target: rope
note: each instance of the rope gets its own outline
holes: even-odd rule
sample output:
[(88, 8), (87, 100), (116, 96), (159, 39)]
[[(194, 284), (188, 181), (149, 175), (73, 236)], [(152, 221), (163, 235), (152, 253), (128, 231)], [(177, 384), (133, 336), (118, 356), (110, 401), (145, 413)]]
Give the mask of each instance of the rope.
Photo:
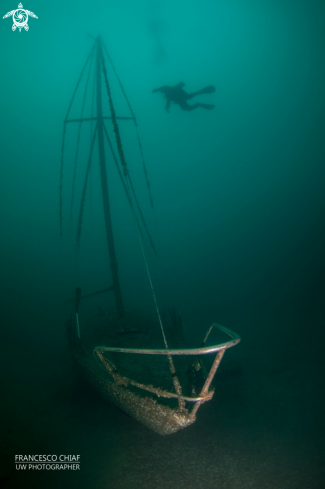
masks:
[(115, 110), (113, 104), (109, 83), (108, 84), (107, 72), (103, 55), (101, 56), (102, 62), (102, 67), (105, 81), (106, 89), (108, 97), (112, 120), (113, 126), (113, 130), (115, 133), (117, 148), (123, 169), (124, 176), (126, 176), (128, 172), (127, 166), (124, 155), (120, 134), (119, 129), (116, 118)]
[(142, 221), (145, 228), (147, 232), (148, 237), (151, 245), (157, 258), (158, 258), (158, 255), (152, 239), (144, 219), (138, 200), (134, 189), (133, 184), (129, 173), (127, 177), (129, 180), (129, 181), (134, 198), (140, 215)]
[(137, 122), (136, 118), (122, 84), (114, 66), (105, 45), (103, 44), (106, 54), (111, 65), (118, 82), (122, 92), (124, 96), (134, 121), (137, 137), (140, 152), (142, 161), (143, 168), (145, 176), (148, 192), (151, 206), (153, 209), (153, 202), (147, 170), (145, 163), (144, 158), (141, 141), (139, 135)]
[(73, 207), (75, 188), (76, 172), (78, 155), (81, 130), (82, 122), (82, 118), (84, 110), (85, 103), (86, 97), (89, 81), (92, 64), (94, 57), (94, 50), (93, 52), (90, 61), (89, 65), (89, 69), (87, 77), (82, 106), (79, 124), (78, 131), (76, 150), (75, 156), (74, 167), (73, 175), (72, 190), (71, 200), (70, 213), (70, 231), (71, 231)]
[[(142, 163), (149, 195), (151, 207), (153, 210), (153, 201), (150, 188), (150, 184), (144, 159), (143, 151), (138, 129), (137, 120), (123, 86), (114, 65), (108, 52), (106, 47), (102, 41), (104, 49), (112, 68), (122, 92), (126, 101), (134, 122), (137, 136), (138, 144), (141, 156)], [(129, 174), (128, 174), (133, 195), (139, 211), (140, 216), (148, 235), (151, 245), (154, 250), (156, 256), (158, 257), (158, 255), (144, 220), (134, 189), (131, 179)], [(159, 232), (156, 217), (154, 212), (154, 219), (159, 243), (160, 239)]]
[(91, 164), (92, 154), (96, 136), (97, 132), (97, 124), (96, 124), (93, 136), (92, 143), (89, 156), (87, 168), (85, 178), (81, 201), (79, 215), (77, 233), (76, 239), (78, 247), (80, 244), (81, 232), (82, 228), (83, 212), (85, 200), (87, 185), (88, 178)]
[[(136, 205), (138, 209), (140, 217), (148, 235), (152, 247), (156, 254), (157, 254), (140, 208), (128, 170), (125, 158), (115, 111), (112, 99), (103, 53), (101, 52), (102, 67), (109, 104), (118, 153), (126, 182), (123, 178), (120, 169), (104, 124), (104, 130), (116, 165), (134, 217), (136, 225), (143, 257), (156, 310), (164, 343), (166, 349), (169, 349), (152, 281), (144, 248), (143, 236), (141, 230), (139, 222), (132, 199), (131, 192), (132, 191)], [(95, 44), (91, 50), (81, 73), (74, 91), (64, 122), (62, 142), (61, 157), (60, 190), (60, 233), (62, 237), (62, 193), (63, 171), (63, 161), (66, 126), (71, 108), (78, 88), (84, 72), (90, 58), (92, 63)], [(79, 214), (76, 239), (77, 256), (81, 238), (83, 215), (88, 181), (91, 165), (92, 157), (97, 131), (97, 125), (96, 123), (92, 139), (81, 200)], [(136, 119), (119, 78), (113, 65), (105, 46), (104, 47), (105, 51), (112, 66), (123, 94), (126, 100), (134, 121), (148, 190), (151, 206), (153, 209), (153, 202), (150, 189), (150, 185), (144, 161), (142, 147), (138, 131)], [(179, 411), (185, 409), (185, 400), (181, 399), (182, 393), (182, 389), (176, 374), (176, 371), (172, 356), (167, 354), (173, 383), (178, 399)], [(73, 180), (73, 185), (75, 185), (75, 180), (76, 166), (81, 127), (81, 120), (80, 121), (79, 128)], [(91, 67), (90, 63), (84, 96), (81, 115), (81, 119), (83, 114)], [(72, 212), (73, 197), (72, 195), (70, 221)]]
[[(104, 130), (106, 137), (108, 143), (115, 163), (120, 178), (130, 206), (132, 209), (132, 203), (130, 195), (128, 190), (119, 167), (118, 163), (112, 144), (108, 135), (107, 130), (104, 123), (103, 124)], [(134, 197), (143, 225), (145, 229), (151, 245), (156, 256), (158, 257), (157, 252), (150, 234), (138, 201), (135, 192), (131, 179), (129, 172), (126, 177), (129, 179), (130, 184)]]
[[(89, 186), (90, 206), (90, 211), (91, 227), (91, 231), (93, 231), (93, 201), (92, 194), (93, 180), (92, 176), (93, 172), (92, 171), (92, 166), (90, 170)], [(91, 116), (93, 119), (94, 107), (95, 94), (96, 80), (96, 70), (94, 70), (93, 87), (92, 99), (91, 110)], [(92, 140), (93, 121), (94, 120), (91, 120), (90, 131), (90, 145)]]
[[(160, 326), (163, 338), (164, 344), (167, 351), (169, 349), (163, 326), (159, 309), (149, 269), (143, 245), (143, 241), (141, 236), (141, 232), (139, 224), (138, 219), (135, 213), (133, 203), (131, 207), (136, 224), (142, 253), (145, 264), (150, 286)], [(169, 353), (167, 356), (169, 361), (170, 369), (175, 390), (178, 396), (182, 396), (182, 391), (180, 383), (176, 375), (176, 371), (172, 357)], [(180, 411), (185, 408), (185, 403), (183, 399), (178, 398), (178, 403)]]
[[(109, 84), (108, 83), (107, 72), (103, 55), (102, 56), (102, 65), (105, 81), (106, 88), (109, 100), (113, 125), (115, 134), (117, 146), (123, 170), (124, 176), (129, 176), (121, 142), (118, 126), (116, 120), (115, 112), (112, 101)], [(157, 302), (145, 254), (143, 244), (139, 222), (135, 212), (133, 204), (132, 203), (131, 208), (135, 219), (142, 252), (148, 276), (151, 290), (153, 297), (158, 317), (163, 338), (166, 349), (168, 349), (168, 346)], [(173, 360), (170, 354), (168, 358), (174, 386), (177, 394), (181, 397), (182, 393), (180, 384), (176, 376), (176, 372)], [(131, 112), (135, 121), (135, 117), (114, 67), (113, 68), (123, 93), (126, 99)], [(178, 399), (180, 409), (182, 409), (186, 406), (182, 399)], [(150, 185), (147, 179), (147, 184), (150, 196), (151, 198), (150, 189)], [(142, 148), (138, 135), (138, 141), (140, 145), (140, 150), (142, 155)], [(104, 48), (111, 63), (111, 60), (104, 45)], [(128, 189), (129, 197), (130, 195), (130, 189)], [(129, 178), (127, 181), (129, 185)], [(152, 206), (152, 199), (150, 199)]]
[(59, 202), (59, 211), (60, 233), (61, 238), (63, 234), (62, 228), (63, 216), (63, 199), (62, 195), (63, 185), (63, 172), (64, 150), (65, 139), (66, 125), (67, 121), (72, 105), (74, 99), (79, 85), (85, 69), (91, 56), (94, 51), (96, 43), (95, 43), (92, 48), (88, 56), (84, 66), (80, 75), (68, 108), (64, 123), (62, 140), (61, 153), (60, 178)]
[[(125, 177), (130, 175), (129, 174), (127, 166), (125, 159), (122, 145), (114, 107), (111, 95), (110, 87), (108, 81), (107, 72), (103, 55), (102, 56), (102, 66), (105, 82), (110, 108), (113, 126), (113, 130), (115, 133), (116, 142), (119, 155), (120, 159), (123, 169), (123, 173)], [(143, 223), (148, 235), (151, 244), (153, 248), (156, 255), (157, 253), (154, 246), (148, 230), (146, 225), (139, 205), (136, 198), (135, 198)], [(105, 128), (105, 132), (108, 139), (109, 140), (107, 133)], [(131, 108), (132, 115), (134, 115)], [(132, 183), (131, 185), (132, 189), (133, 187)], [(111, 144), (110, 146), (112, 151)], [(124, 95), (125, 93), (123, 89)]]
[(63, 129), (62, 141), (61, 150), (61, 157), (60, 176), (60, 180), (59, 201), (59, 216), (60, 236), (62, 237), (63, 233), (62, 229), (63, 215), (63, 200), (62, 196), (63, 178), (63, 162), (65, 138), (66, 128), (66, 122), (64, 122)]

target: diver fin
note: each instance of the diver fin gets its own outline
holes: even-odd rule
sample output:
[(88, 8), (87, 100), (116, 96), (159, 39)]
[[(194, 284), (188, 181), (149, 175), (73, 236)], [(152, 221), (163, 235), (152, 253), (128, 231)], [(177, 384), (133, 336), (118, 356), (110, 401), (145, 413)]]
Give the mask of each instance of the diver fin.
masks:
[(215, 87), (212, 85), (211, 85), (192, 93), (188, 95), (187, 99), (191, 99), (197, 95), (206, 94), (212, 93), (216, 91)]
[(203, 108), (206, 109), (210, 110), (214, 109), (215, 105), (211, 104), (208, 104), (200, 103), (198, 105)]
[(209, 85), (211, 86), (208, 86), (204, 88), (198, 92), (195, 93), (206, 94), (212, 93), (216, 91), (215, 87), (213, 85)]

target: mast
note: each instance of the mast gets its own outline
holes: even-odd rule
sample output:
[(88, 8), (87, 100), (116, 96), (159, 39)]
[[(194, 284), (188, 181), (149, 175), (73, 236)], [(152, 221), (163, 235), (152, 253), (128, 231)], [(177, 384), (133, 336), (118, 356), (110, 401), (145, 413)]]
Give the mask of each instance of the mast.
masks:
[(121, 291), (118, 274), (118, 264), (117, 264), (112, 225), (110, 206), (107, 182), (107, 176), (105, 160), (104, 137), (103, 127), (102, 104), (101, 79), (102, 53), (102, 48), (101, 37), (98, 35), (97, 42), (96, 65), (96, 81), (97, 103), (97, 123), (98, 139), (99, 159), (101, 183), (103, 202), (105, 226), (111, 270), (112, 276), (116, 307), (118, 315), (121, 319), (125, 315)]

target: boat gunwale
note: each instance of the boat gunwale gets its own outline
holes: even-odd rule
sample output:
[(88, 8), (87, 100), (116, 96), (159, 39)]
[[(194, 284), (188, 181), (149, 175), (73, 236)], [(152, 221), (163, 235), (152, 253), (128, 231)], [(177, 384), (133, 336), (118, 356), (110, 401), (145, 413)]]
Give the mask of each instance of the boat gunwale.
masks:
[[(214, 327), (222, 331), (232, 337), (233, 340), (210, 347), (203, 347), (195, 349), (172, 349), (168, 350), (156, 349), (136, 349), (100, 347), (94, 347), (93, 352), (94, 356), (98, 358), (112, 376), (116, 382), (115, 374), (117, 374), (120, 382), (125, 383), (125, 386), (129, 384), (152, 393), (159, 397), (176, 398), (184, 401), (197, 403), (190, 417), (194, 417), (199, 407), (202, 403), (212, 399), (215, 390), (209, 391), (209, 388), (218, 367), (227, 348), (234, 346), (240, 342), (241, 338), (233, 331), (223, 326), (216, 323), (212, 323), (205, 336), (202, 345), (205, 344), (211, 332)], [(214, 360), (208, 375), (207, 376), (199, 397), (189, 397), (173, 393), (151, 386), (136, 382), (116, 372), (114, 373), (111, 367), (103, 356), (104, 351), (128, 353), (146, 354), (185, 355), (200, 355), (214, 352), (218, 352)]]
[(167, 355), (200, 355), (207, 354), (227, 349), (234, 346), (239, 343), (241, 339), (239, 335), (231, 330), (223, 326), (216, 323), (213, 323), (209, 329), (202, 344), (206, 344), (205, 343), (213, 327), (215, 327), (232, 337), (232, 340), (216, 345), (205, 347), (185, 349), (137, 349), (127, 348), (99, 346), (94, 347), (93, 353), (102, 352), (106, 351), (111, 352), (138, 354)]

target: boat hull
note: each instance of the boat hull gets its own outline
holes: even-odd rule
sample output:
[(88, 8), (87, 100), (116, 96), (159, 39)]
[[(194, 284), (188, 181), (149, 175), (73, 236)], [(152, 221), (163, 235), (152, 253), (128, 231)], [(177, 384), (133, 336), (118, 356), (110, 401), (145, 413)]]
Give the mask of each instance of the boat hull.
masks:
[[(93, 386), (107, 399), (121, 410), (160, 435), (166, 435), (174, 433), (194, 423), (196, 416), (191, 414), (193, 403), (186, 403), (175, 398), (169, 399), (164, 397), (163, 392), (174, 390), (173, 381), (167, 357), (148, 355), (128, 355), (124, 353), (106, 354), (105, 358), (94, 353), (94, 347), (101, 343), (108, 346), (135, 347), (140, 345), (147, 347), (162, 347), (161, 333), (158, 326), (143, 313), (131, 311), (121, 324), (115, 313), (100, 314), (93, 316), (84, 324), (80, 324), (81, 334), (80, 340), (71, 330), (69, 337), (72, 357), (79, 369)], [(194, 395), (198, 393), (204, 381), (203, 373), (199, 371), (197, 359), (184, 357), (176, 359), (175, 365), (178, 378), (184, 395)], [(171, 346), (186, 347), (185, 340), (181, 330), (174, 327), (171, 335), (171, 330), (166, 327)], [(148, 386), (162, 395), (143, 389), (139, 386)], [(74, 328), (72, 320), (69, 327)]]

